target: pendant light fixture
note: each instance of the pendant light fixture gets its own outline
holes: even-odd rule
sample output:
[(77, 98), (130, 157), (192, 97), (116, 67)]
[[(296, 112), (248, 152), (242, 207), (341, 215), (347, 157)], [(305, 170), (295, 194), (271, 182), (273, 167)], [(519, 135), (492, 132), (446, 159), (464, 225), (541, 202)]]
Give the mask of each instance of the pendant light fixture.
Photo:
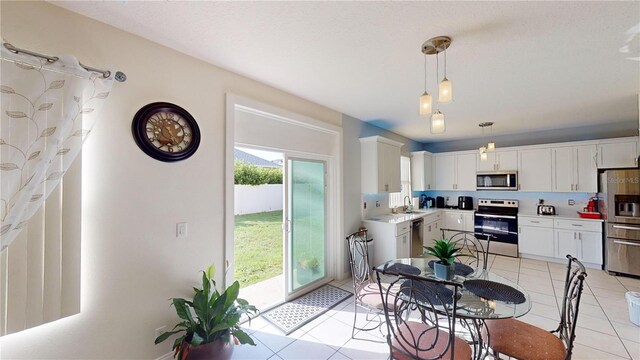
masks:
[(420, 96), (420, 107), (419, 111), (420, 115), (430, 115), (432, 111), (432, 107), (433, 99), (431, 95), (427, 91), (427, 57), (425, 52), (424, 59), (424, 72), (425, 76), (424, 83), (424, 92), (422, 96)]
[[(438, 36), (425, 41), (422, 45), (421, 51), (425, 56), (425, 92), (420, 98), (420, 115), (427, 115), (431, 113), (433, 106), (433, 97), (427, 92), (426, 85), (426, 76), (427, 70), (426, 59), (426, 55), (436, 55), (436, 82), (438, 85), (439, 67), (439, 59), (438, 54), (446, 50), (451, 45), (451, 38), (444, 36)], [(436, 111), (432, 114), (431, 119), (430, 130), (432, 134), (437, 134), (444, 133), (446, 129), (445, 118), (444, 114), (439, 110), (439, 104), (445, 102), (451, 102), (451, 82), (446, 77), (446, 56), (445, 58), (445, 77), (443, 80), (444, 85), (439, 84), (438, 97), (436, 105)], [(442, 88), (449, 94), (444, 97), (448, 101), (443, 101)]]
[(452, 93), (452, 85), (451, 81), (447, 79), (446, 72), (447, 67), (446, 46), (444, 49), (444, 76), (443, 80), (439, 84), (439, 90), (438, 101), (441, 103), (448, 103), (452, 102), (453, 98)]
[(493, 138), (492, 131), (492, 127), (493, 123), (492, 122), (490, 126), (489, 124), (490, 132), (490, 141), (488, 142), (487, 149), (489, 151), (494, 151), (496, 147), (496, 145), (494, 141), (492, 140)]
[[(495, 143), (491, 139), (487, 145), (488, 146), (484, 146), (484, 145), (479, 148), (480, 158), (483, 162), (484, 161), (488, 159), (487, 151), (494, 151), (495, 149)], [(484, 141), (485, 137), (484, 131), (485, 127), (490, 127), (488, 128), (492, 129), (493, 122), (483, 122), (478, 125), (482, 130), (482, 138)]]

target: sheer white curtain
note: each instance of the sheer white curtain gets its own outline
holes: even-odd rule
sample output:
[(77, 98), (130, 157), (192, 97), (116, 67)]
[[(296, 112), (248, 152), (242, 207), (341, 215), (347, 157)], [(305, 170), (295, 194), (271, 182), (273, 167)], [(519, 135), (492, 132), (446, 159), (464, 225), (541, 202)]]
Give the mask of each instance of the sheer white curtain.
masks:
[(389, 207), (392, 208), (402, 206), (404, 205), (404, 200), (405, 196), (409, 196), (411, 199), (411, 173), (410, 158), (405, 156), (401, 156), (401, 192), (393, 193), (389, 193)]
[(84, 141), (91, 131), (100, 109), (111, 90), (113, 78), (104, 79), (101, 75), (89, 72), (80, 66), (78, 60), (71, 56), (64, 56), (54, 63), (30, 55), (14, 54), (1, 46), (0, 88), (1, 102), (0, 151), (0, 235), (2, 251), (8, 247), (60, 182), (79, 152)]

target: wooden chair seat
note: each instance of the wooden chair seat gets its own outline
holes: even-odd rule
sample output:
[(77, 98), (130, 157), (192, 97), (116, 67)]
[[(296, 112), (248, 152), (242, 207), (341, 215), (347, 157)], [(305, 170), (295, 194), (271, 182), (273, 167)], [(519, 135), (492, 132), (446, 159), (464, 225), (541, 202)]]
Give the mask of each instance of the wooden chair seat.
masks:
[[(449, 341), (449, 334), (439, 329), (431, 327), (422, 323), (410, 321), (401, 324), (398, 328), (399, 336), (394, 337), (392, 341), (393, 348), (392, 355), (392, 359), (405, 360), (409, 360), (417, 358), (424, 359), (431, 359), (441, 354), (447, 348)], [(454, 359), (461, 359), (470, 360), (472, 354), (471, 347), (462, 338), (454, 337)], [(420, 338), (417, 342), (418, 346), (412, 345), (408, 342), (403, 340), (403, 335), (413, 343), (416, 341), (411, 337), (420, 334)], [(451, 347), (443, 354), (442, 359), (451, 359)], [(410, 349), (412, 357), (396, 349), (398, 348), (404, 348)], [(414, 350), (414, 347), (418, 349), (430, 349), (426, 351)]]
[[(489, 347), (499, 353), (523, 360), (557, 360), (565, 359), (566, 353), (565, 345), (561, 339), (548, 331), (515, 319), (504, 319), (500, 320), (486, 320), (486, 328), (489, 333)], [(482, 335), (486, 338), (486, 332)]]

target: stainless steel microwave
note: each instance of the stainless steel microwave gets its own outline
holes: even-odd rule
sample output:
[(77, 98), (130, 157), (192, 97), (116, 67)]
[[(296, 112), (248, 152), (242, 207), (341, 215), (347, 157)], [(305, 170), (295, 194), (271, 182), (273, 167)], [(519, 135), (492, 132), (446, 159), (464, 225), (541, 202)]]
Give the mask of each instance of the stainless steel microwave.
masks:
[(487, 172), (477, 172), (476, 181), (476, 190), (518, 190), (518, 180), (517, 171), (491, 171)]

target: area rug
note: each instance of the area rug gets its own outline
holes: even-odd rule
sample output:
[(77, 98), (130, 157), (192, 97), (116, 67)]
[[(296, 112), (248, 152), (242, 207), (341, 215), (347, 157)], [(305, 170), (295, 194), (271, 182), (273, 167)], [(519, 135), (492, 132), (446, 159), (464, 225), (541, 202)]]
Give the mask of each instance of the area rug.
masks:
[(352, 293), (331, 285), (325, 285), (315, 290), (296, 299), (278, 306), (262, 314), (263, 317), (285, 333), (287, 335), (328, 311), (330, 309), (351, 296)]

